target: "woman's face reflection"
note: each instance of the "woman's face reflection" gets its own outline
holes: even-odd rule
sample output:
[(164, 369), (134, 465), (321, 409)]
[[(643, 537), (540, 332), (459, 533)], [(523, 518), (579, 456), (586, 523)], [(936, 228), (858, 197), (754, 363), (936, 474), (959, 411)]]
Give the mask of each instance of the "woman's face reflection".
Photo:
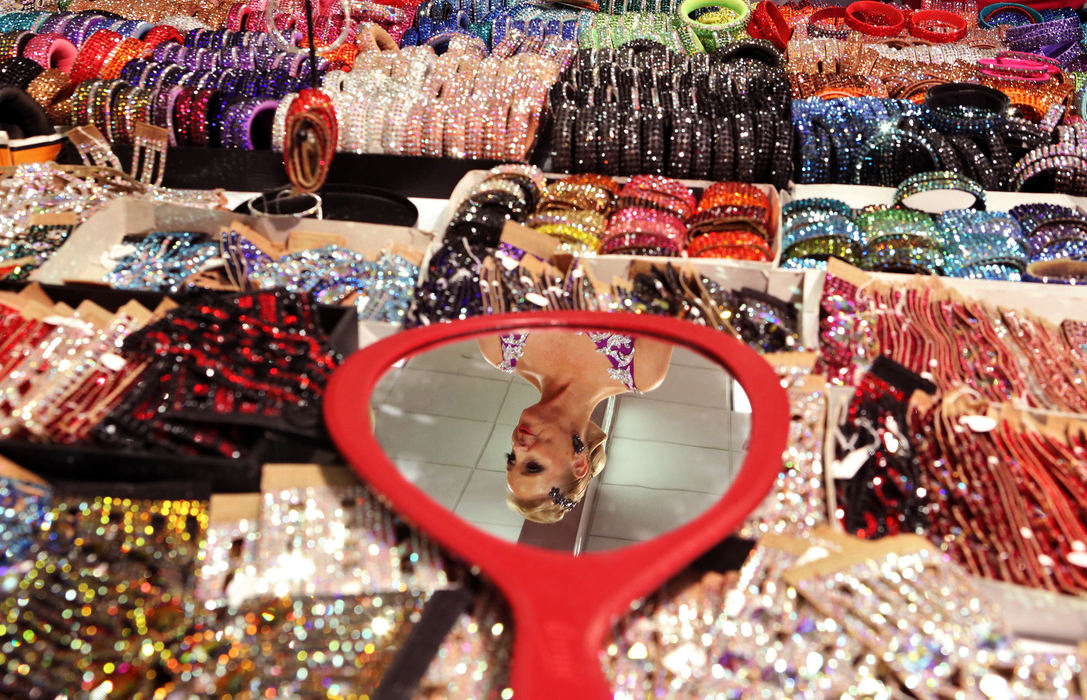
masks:
[(572, 436), (549, 422), (534, 420), (531, 407), (523, 412), (518, 426), (514, 428), (511, 438), (511, 451), (507, 455), (507, 482), (511, 493), (519, 499), (532, 500), (546, 498), (551, 488), (563, 483), (563, 476), (569, 469), (575, 478), (583, 477), (589, 465), (584, 458), (573, 451)]

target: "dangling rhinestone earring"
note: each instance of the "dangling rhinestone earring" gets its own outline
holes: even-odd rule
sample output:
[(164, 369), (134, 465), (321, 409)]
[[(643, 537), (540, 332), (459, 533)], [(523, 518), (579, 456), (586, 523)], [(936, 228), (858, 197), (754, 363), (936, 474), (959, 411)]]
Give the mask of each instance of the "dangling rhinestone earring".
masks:
[(577, 433), (572, 436), (573, 449), (575, 454), (579, 454), (585, 451), (586, 447), (582, 439)]

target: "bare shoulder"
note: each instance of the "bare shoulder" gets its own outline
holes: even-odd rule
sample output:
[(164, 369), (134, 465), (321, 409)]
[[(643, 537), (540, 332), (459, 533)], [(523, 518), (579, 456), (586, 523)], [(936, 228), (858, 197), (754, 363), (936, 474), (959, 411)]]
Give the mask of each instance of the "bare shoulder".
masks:
[(477, 342), (482, 355), (487, 362), (493, 366), (497, 367), (500, 363), (502, 359), (502, 354), (500, 336), (496, 334), (480, 338)]
[(634, 367), (634, 381), (639, 390), (645, 392), (655, 389), (662, 383), (667, 373), (671, 358), (673, 347), (672, 343), (649, 338), (635, 338)]

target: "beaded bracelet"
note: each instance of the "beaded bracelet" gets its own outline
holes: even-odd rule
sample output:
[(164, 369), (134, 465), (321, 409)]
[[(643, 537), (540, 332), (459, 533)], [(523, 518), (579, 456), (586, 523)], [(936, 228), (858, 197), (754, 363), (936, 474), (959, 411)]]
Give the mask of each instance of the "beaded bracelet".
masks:
[(701, 235), (689, 242), (686, 249), (689, 257), (699, 257), (729, 258), (763, 262), (770, 262), (773, 258), (773, 254), (763, 237), (744, 231), (713, 231), (712, 232)]
[[(720, 46), (737, 38), (745, 29), (750, 19), (750, 8), (745, 0), (683, 0), (678, 9), (678, 15), (681, 21), (694, 35), (702, 51), (706, 53), (711, 53)], [(719, 11), (702, 17), (697, 20), (691, 18), (692, 12), (705, 8), (712, 8)]]
[(603, 240), (599, 250), (599, 254), (614, 255), (638, 255), (660, 257), (679, 257), (682, 253), (682, 247), (673, 240), (666, 237), (643, 233), (629, 233), (609, 236)]
[(677, 248), (681, 245), (687, 234), (687, 228), (681, 219), (656, 209), (641, 207), (629, 207), (618, 210), (608, 217), (605, 236), (610, 237), (616, 235), (636, 233), (645, 233), (660, 236), (673, 241)]
[[(902, 182), (896, 190), (893, 199), (893, 204), (934, 213), (947, 210), (968, 208), (984, 210), (986, 205), (986, 194), (981, 185), (956, 173), (948, 171), (935, 171), (915, 174)], [(957, 201), (960, 197), (942, 195), (937, 197), (924, 197), (926, 192), (947, 191), (964, 193), (970, 200), (969, 206), (964, 206)]]
[(38, 77), (43, 71), (42, 66), (29, 58), (23, 57), (18, 57), (0, 62), (0, 85), (13, 85), (22, 90), (26, 89), (32, 81)]
[(38, 75), (26, 88), (27, 93), (46, 110), (55, 121), (62, 121), (54, 118), (51, 109), (55, 104), (64, 100), (69, 96), (74, 88), (67, 75), (57, 69), (47, 69)]
[[(853, 184), (870, 184), (895, 185), (903, 179), (901, 170), (905, 157), (900, 152), (905, 147), (919, 153), (929, 161), (926, 171), (939, 166), (939, 159), (930, 144), (919, 135), (898, 129), (890, 128), (878, 132), (863, 143), (859, 154), (855, 162), (853, 173)], [(876, 177), (869, 177), (870, 172)]]
[(817, 9), (808, 19), (807, 29), (809, 36), (831, 38), (841, 40), (846, 39), (849, 33), (848, 26), (844, 26), (846, 22), (845, 7), (829, 6)]
[(847, 6), (845, 12), (845, 22), (853, 29), (864, 34), (881, 37), (894, 36), (901, 33), (906, 21), (905, 16), (899, 8), (880, 2), (875, 2), (871, 0), (860, 0)]
[(1040, 13), (1032, 8), (1021, 4), (1008, 2), (997, 2), (981, 8), (978, 12), (978, 26), (982, 28), (992, 28), (999, 25), (993, 20), (999, 15), (1010, 12), (1018, 17), (1025, 17), (1031, 24), (1043, 22), (1042, 17)]
[(923, 10), (911, 14), (908, 21), (909, 31), (913, 36), (935, 43), (951, 43), (959, 41), (967, 35), (966, 21), (961, 17), (953, 13), (939, 10)]
[(834, 214), (830, 214), (824, 218), (814, 218), (810, 221), (798, 222), (790, 227), (782, 236), (782, 250), (789, 250), (809, 239), (836, 239), (844, 243), (863, 243), (863, 236), (860, 230), (851, 218)]
[(938, 274), (943, 264), (943, 257), (935, 245), (920, 245), (916, 239), (890, 237), (865, 246), (860, 261), (861, 268), (869, 271), (902, 272), (922, 274)]
[(785, 269), (814, 269), (825, 268), (827, 259), (835, 257), (856, 265), (860, 256), (860, 248), (856, 242), (838, 235), (831, 234), (823, 236), (813, 236), (807, 237), (783, 250), (781, 258), (781, 267)]
[(723, 228), (749, 230), (765, 240), (769, 239), (767, 216), (766, 210), (761, 207), (728, 205), (712, 208), (701, 212), (687, 219), (688, 234), (689, 238), (693, 238), (707, 231), (717, 230)]
[(22, 55), (36, 62), (45, 69), (54, 68), (64, 73), (69, 73), (74, 65), (77, 53), (76, 47), (62, 35), (57, 33), (44, 33), (31, 38), (24, 47)]
[(113, 51), (124, 39), (120, 34), (106, 30), (96, 31), (81, 47), (71, 74), (72, 83), (78, 84), (99, 75)]

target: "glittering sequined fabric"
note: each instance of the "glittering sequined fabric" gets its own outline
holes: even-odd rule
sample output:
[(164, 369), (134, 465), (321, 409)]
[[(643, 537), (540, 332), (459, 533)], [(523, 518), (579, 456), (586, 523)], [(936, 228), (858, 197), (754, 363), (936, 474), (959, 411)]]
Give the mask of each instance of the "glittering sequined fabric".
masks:
[(1068, 412), (1087, 413), (1087, 361), (1062, 337), (1059, 328), (1026, 312), (989, 307), (981, 301), (954, 296), (930, 281), (889, 285), (873, 281), (862, 289), (834, 275), (827, 275), (820, 307), (820, 342), (823, 368), (831, 381), (853, 386), (875, 358), (881, 354), (936, 384), (941, 391), (964, 385), (987, 399), (1001, 401), (1023, 398), (1030, 406)]
[(804, 368), (780, 368), (791, 408), (788, 439), (781, 469), (770, 492), (760, 505), (750, 514), (739, 532), (739, 536), (755, 539), (769, 533), (799, 536), (806, 534), (814, 527), (826, 522), (826, 505), (824, 497), (823, 437), (825, 432), (826, 404), (825, 392), (807, 381), (812, 375)]
[[(622, 383), (630, 392), (639, 393), (634, 383), (633, 368), (635, 346), (633, 338), (620, 334), (591, 331), (587, 333), (599, 352), (607, 358), (613, 367), (607, 371), (611, 378)], [(512, 373), (523, 354), (529, 336), (528, 332), (521, 334), (507, 334), (500, 337), (502, 356), (498, 369), (508, 373)]]
[(512, 373), (516, 367), (518, 362), (523, 355), (525, 343), (527, 342), (528, 334), (508, 334), (500, 336), (502, 359), (498, 367), (501, 371), (508, 373)]
[(768, 534), (755, 548), (738, 574), (708, 573), (699, 580), (684, 573), (634, 608), (616, 627), (600, 656), (617, 700), (652, 700), (660, 698), (752, 698), (793, 699), (855, 698), (880, 699), (955, 697), (1019, 698), (1034, 697), (1080, 698), (1076, 678), (1085, 669), (1083, 659), (1074, 654), (1027, 653), (1001, 626), (997, 612), (981, 598), (963, 572), (919, 538), (890, 538), (894, 545), (882, 548), (838, 535), (818, 534), (801, 541)]
[(10, 697), (88, 697), (113, 691), (130, 698), (165, 685), (172, 674), (167, 668), (178, 653), (189, 621), (186, 614), (206, 522), (205, 503), (193, 500), (139, 500), (105, 497), (87, 498), (58, 494), (37, 540), (33, 564), (25, 576), (9, 575), (2, 582), (9, 592), (0, 602), (0, 695)]
[(621, 383), (631, 392), (638, 392), (634, 382), (633, 369), (635, 342), (633, 338), (624, 335), (605, 332), (590, 332), (587, 333), (593, 341), (599, 352), (607, 357), (612, 366), (608, 373), (611, 378)]

